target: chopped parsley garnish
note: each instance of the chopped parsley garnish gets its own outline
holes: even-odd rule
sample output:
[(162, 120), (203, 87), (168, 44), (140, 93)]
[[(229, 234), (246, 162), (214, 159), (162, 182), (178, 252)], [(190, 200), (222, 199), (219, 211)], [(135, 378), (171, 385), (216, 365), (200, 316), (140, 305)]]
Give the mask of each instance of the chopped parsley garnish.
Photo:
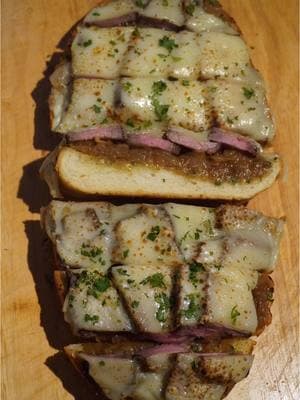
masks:
[(231, 319), (233, 324), (235, 325), (238, 317), (239, 316), (241, 315), (239, 311), (237, 309), (237, 305), (236, 305), (232, 308), (231, 313)]
[(171, 53), (174, 48), (178, 48), (178, 43), (177, 45), (174, 39), (170, 39), (169, 37), (165, 35), (163, 38), (159, 39), (159, 46), (160, 46), (168, 50), (169, 54)]
[(158, 121), (163, 121), (167, 118), (167, 114), (170, 106), (168, 105), (160, 104), (157, 98), (152, 100), (152, 104), (154, 107), (154, 111)]
[(160, 232), (160, 227), (158, 226), (153, 226), (151, 229), (150, 233), (148, 233), (147, 238), (148, 240), (155, 241)]
[(132, 35), (134, 38), (140, 38), (141, 36), (140, 30), (136, 27), (135, 28), (133, 32)]
[(197, 275), (200, 272), (204, 272), (205, 270), (204, 265), (193, 260), (193, 262), (189, 264), (189, 280), (194, 284), (192, 285), (196, 286), (198, 282)]
[(181, 82), (183, 86), (187, 86), (186, 87), (190, 85), (190, 84), (189, 80), (182, 80)]
[(144, 9), (147, 5), (147, 2), (149, 1), (145, 0), (135, 0), (135, 2), (136, 6)]
[(92, 44), (92, 40), (90, 39), (88, 40), (84, 42), (83, 42), (82, 46), (83, 44), (83, 47), (87, 47), (91, 45)]
[(253, 88), (249, 88), (243, 87), (242, 90), (243, 90), (243, 94), (247, 99), (251, 99), (255, 94), (255, 92)]
[(101, 14), (97, 12), (93, 12), (92, 15), (95, 16), (100, 16)]
[(233, 124), (234, 121), (230, 118), (227, 116), (226, 121), (227, 123), (232, 124)]
[(135, 126), (134, 122), (130, 117), (128, 120), (127, 118), (126, 125), (128, 126), (134, 128)]
[(185, 6), (185, 10), (188, 15), (193, 16), (195, 10), (196, 4), (195, 6), (194, 1), (191, 1), (190, 4), (189, 4)]
[(127, 250), (123, 251), (123, 258), (127, 258), (129, 254), (129, 249), (125, 249)]
[(191, 294), (187, 296), (187, 297), (189, 301), (189, 305), (187, 309), (182, 311), (184, 316), (188, 319), (198, 319), (200, 315), (200, 309), (196, 302), (196, 296), (195, 294)]
[(156, 95), (160, 95), (166, 90), (167, 86), (167, 84), (163, 81), (155, 81), (152, 86), (152, 91), (154, 96)]
[(68, 297), (68, 304), (71, 309), (73, 306), (73, 302), (75, 298), (76, 297), (72, 294), (69, 294)]
[(169, 108), (169, 105), (167, 105), (161, 104), (158, 98), (167, 88), (167, 84), (163, 81), (157, 81), (153, 83), (152, 88), (152, 93), (153, 93), (151, 97), (152, 103), (156, 117), (157, 117), (158, 121), (162, 121), (166, 119)]
[(134, 301), (131, 303), (131, 307), (135, 309), (136, 308), (139, 306), (139, 301)]
[(81, 246), (80, 254), (85, 257), (87, 257), (94, 263), (100, 263), (101, 265), (105, 265), (105, 261), (102, 259), (103, 249), (96, 246), (92, 246), (88, 244), (83, 243)]
[(97, 315), (93, 315), (85, 314), (84, 319), (85, 322), (91, 322), (94, 326), (99, 320), (99, 316)]
[(164, 6), (168, 6), (169, 5), (169, 1), (167, 0), (162, 0), (162, 5)]
[(140, 282), (141, 284), (145, 285), (149, 283), (152, 288), (166, 288), (166, 285), (164, 281), (164, 275), (161, 273), (156, 273), (152, 275), (151, 275), (144, 279)]
[(78, 287), (82, 284), (86, 286), (87, 286), (87, 295), (90, 295), (96, 298), (99, 298), (99, 295), (107, 290), (110, 286), (110, 281), (108, 277), (100, 274), (96, 271), (91, 272), (85, 271), (83, 271), (80, 275), (76, 282), (76, 287)]
[(117, 269), (117, 271), (120, 275), (125, 276), (129, 276), (129, 274), (128, 274), (126, 269)]
[(132, 88), (132, 83), (128, 81), (127, 81), (122, 84), (122, 88), (127, 92), (130, 93)]
[(194, 239), (197, 240), (201, 239), (200, 238), (200, 235), (202, 232), (200, 229), (196, 228), (194, 235)]
[(100, 361), (99, 362), (99, 366), (104, 366), (105, 364), (106, 363), (102, 360)]
[(155, 294), (155, 300), (159, 305), (159, 307), (156, 313), (156, 319), (160, 322), (165, 322), (167, 319), (167, 314), (170, 309), (171, 303), (170, 304), (170, 300), (168, 297), (165, 293)]
[(101, 107), (99, 107), (99, 106), (95, 104), (94, 106), (93, 104), (93, 111), (96, 113), (100, 113), (101, 111)]

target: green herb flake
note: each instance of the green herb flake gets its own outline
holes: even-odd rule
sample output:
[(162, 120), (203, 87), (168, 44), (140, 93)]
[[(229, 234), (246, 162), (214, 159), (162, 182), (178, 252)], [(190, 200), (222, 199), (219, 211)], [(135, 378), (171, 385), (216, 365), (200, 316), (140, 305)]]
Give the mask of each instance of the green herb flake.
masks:
[(237, 309), (237, 305), (236, 305), (232, 308), (231, 313), (230, 315), (231, 317), (232, 322), (235, 326), (238, 317), (241, 315), (239, 311)]
[(169, 53), (169, 54), (174, 50), (172, 49), (178, 48), (178, 43), (177, 45), (174, 39), (170, 39), (169, 37), (165, 35), (163, 38), (159, 39), (159, 46), (160, 46), (166, 49)]
[(155, 294), (155, 300), (159, 305), (159, 307), (156, 313), (156, 318), (158, 321), (163, 323), (166, 322), (168, 314), (169, 309), (170, 311), (171, 304), (170, 300), (166, 294), (165, 293)]
[(93, 104), (93, 111), (96, 113), (100, 113), (101, 111), (101, 107), (99, 107), (99, 106), (95, 104), (94, 106)]
[(134, 32), (133, 30), (132, 36), (135, 38), (140, 38), (141, 36), (140, 29), (139, 31), (138, 27), (135, 27)]
[(154, 111), (158, 121), (160, 122), (166, 120), (168, 112), (170, 106), (168, 105), (158, 103), (160, 102), (156, 99), (155, 98), (152, 102), (153, 108), (154, 106)]
[(199, 263), (195, 261), (193, 261), (193, 262), (189, 264), (189, 279), (195, 287), (197, 286), (198, 282), (197, 274), (200, 272), (204, 272), (205, 270), (205, 269), (202, 263)]
[(92, 15), (95, 16), (100, 16), (101, 14), (97, 12), (93, 12)]
[(102, 248), (100, 248), (96, 246), (91, 246), (87, 244), (83, 243), (81, 246), (80, 253), (82, 256), (89, 258), (93, 263), (100, 263), (101, 265), (105, 265), (105, 260), (102, 259), (103, 252)]
[(135, 127), (135, 125), (134, 121), (130, 118), (128, 118), (126, 122), (126, 125), (133, 128)]
[(164, 281), (164, 275), (161, 273), (156, 273), (154, 274), (149, 276), (141, 281), (140, 283), (144, 285), (149, 284), (153, 288), (166, 288), (166, 285)]
[(135, 0), (135, 4), (136, 6), (144, 9), (144, 7), (145, 9), (147, 5), (147, 1), (143, 0)]
[(183, 315), (188, 319), (198, 319), (200, 316), (200, 310), (199, 306), (196, 301), (196, 297), (193, 293), (188, 296), (189, 304), (187, 309), (182, 311)]
[(193, 16), (195, 9), (196, 6), (195, 6), (194, 2), (191, 2), (191, 3), (185, 6), (185, 11), (188, 15)]
[(120, 275), (125, 276), (129, 276), (129, 273), (128, 275), (127, 270), (123, 269), (117, 269), (117, 271)]
[(123, 251), (123, 258), (127, 258), (129, 254), (129, 249), (125, 249), (127, 250)]
[(181, 82), (183, 86), (187, 86), (186, 87), (190, 85), (190, 81), (188, 80), (182, 80)]
[(97, 315), (93, 315), (85, 314), (84, 319), (85, 322), (91, 322), (94, 326), (98, 321), (99, 323), (99, 316)]
[(87, 47), (88, 47), (92, 44), (92, 40), (90, 39), (82, 43), (82, 46), (86, 48)]
[(124, 90), (129, 93), (131, 93), (132, 87), (132, 83), (128, 81), (127, 81), (123, 83), (122, 82), (122, 86), (123, 90)]
[(150, 233), (148, 233), (147, 238), (148, 240), (155, 241), (160, 232), (160, 227), (158, 226), (153, 226), (151, 229)]
[(253, 88), (249, 88), (243, 87), (242, 90), (243, 90), (243, 94), (247, 99), (251, 99), (255, 94), (255, 92)]
[(98, 364), (100, 365), (98, 366), (104, 366), (105, 364), (106, 363), (102, 360), (101, 361), (100, 360)]
[(134, 309), (138, 307), (139, 305), (139, 301), (134, 301), (131, 303), (131, 307)]
[(152, 86), (152, 91), (154, 96), (159, 95), (161, 95), (167, 88), (167, 84), (163, 81), (159, 80), (161, 81), (155, 81)]

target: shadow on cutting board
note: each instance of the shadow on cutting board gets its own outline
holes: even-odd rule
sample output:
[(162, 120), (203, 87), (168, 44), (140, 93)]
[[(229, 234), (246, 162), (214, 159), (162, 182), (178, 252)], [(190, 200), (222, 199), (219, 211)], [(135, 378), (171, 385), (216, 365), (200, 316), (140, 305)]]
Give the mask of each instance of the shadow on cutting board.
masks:
[(34, 123), (35, 129), (33, 143), (35, 149), (46, 150), (53, 150), (60, 140), (61, 139), (59, 135), (52, 132), (50, 128), (50, 117), (48, 101), (51, 89), (51, 84), (49, 79), (55, 68), (63, 58), (63, 54), (68, 54), (68, 50), (70, 46), (74, 31), (78, 23), (75, 23), (72, 27), (63, 37), (57, 45), (57, 50), (47, 62), (45, 70), (43, 72), (43, 77), (37, 84), (31, 93), (31, 96), (35, 103), (35, 110)]
[[(78, 339), (71, 334), (70, 327), (65, 323), (54, 285), (53, 274), (53, 261), (52, 246), (42, 229), (39, 221), (24, 221), (24, 226), (28, 241), (28, 251), (27, 255), (28, 265), (32, 275), (41, 311), (40, 324), (43, 328), (50, 346), (58, 350), (56, 354), (47, 358), (45, 365), (61, 380), (64, 387), (76, 400), (92, 400), (100, 397), (95, 397), (95, 392), (88, 382), (75, 370), (62, 351), (65, 345), (78, 342)], [(62, 58), (62, 51), (68, 48), (77, 22), (64, 36), (58, 44), (57, 50), (50, 58), (43, 73), (43, 77), (30, 94), (35, 102), (35, 113), (34, 117), (35, 127), (33, 141), (34, 148), (47, 152), (54, 149), (59, 143), (61, 138), (50, 130), (48, 99), (51, 88), (49, 78), (56, 66)], [(51, 199), (47, 186), (39, 177), (39, 170), (44, 159), (42, 158), (31, 162), (23, 167), (23, 174), (19, 184), (17, 197), (22, 199), (32, 213), (39, 213), (40, 208), (48, 204)]]

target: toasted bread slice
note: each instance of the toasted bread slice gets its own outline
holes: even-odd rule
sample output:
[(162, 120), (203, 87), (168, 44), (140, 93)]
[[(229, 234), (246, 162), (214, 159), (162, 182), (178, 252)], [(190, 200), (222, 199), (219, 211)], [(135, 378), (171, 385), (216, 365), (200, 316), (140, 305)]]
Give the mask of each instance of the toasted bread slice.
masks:
[(73, 194), (75, 197), (102, 196), (144, 197), (159, 198), (233, 200), (245, 200), (270, 187), (280, 172), (280, 162), (277, 156), (270, 156), (271, 167), (263, 177), (252, 180), (248, 183), (241, 182), (237, 183), (224, 182), (220, 184), (196, 175), (191, 176), (178, 173), (165, 167), (156, 168), (146, 164), (142, 165), (106, 161), (104, 157), (86, 154), (69, 147), (63, 147), (59, 152), (55, 167), (59, 185), (63, 193)]

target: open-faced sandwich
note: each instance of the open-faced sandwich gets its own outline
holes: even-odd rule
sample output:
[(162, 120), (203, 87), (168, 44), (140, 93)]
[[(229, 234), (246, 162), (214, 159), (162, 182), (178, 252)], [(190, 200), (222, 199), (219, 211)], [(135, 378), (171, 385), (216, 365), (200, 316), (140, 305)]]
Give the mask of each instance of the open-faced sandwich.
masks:
[(263, 79), (253, 66), (246, 46), (236, 25), (215, 0), (194, 1), (162, 0), (142, 1), (118, 0), (104, 3), (90, 12), (78, 26), (69, 50), (51, 77), (52, 89), (50, 100), (52, 130), (65, 136), (64, 142), (44, 164), (42, 174), (50, 184), (54, 196), (59, 197), (61, 193), (77, 196), (104, 195), (138, 196), (163, 198), (247, 199), (270, 186), (279, 173), (279, 156), (264, 151), (264, 145), (271, 142), (274, 135), (274, 126), (266, 99)]
[(283, 222), (240, 206), (221, 206), (215, 209), (171, 203), (160, 205), (130, 204), (119, 206), (101, 202), (85, 202), (81, 203), (53, 201), (42, 212), (42, 223), (54, 246), (55, 260), (55, 280), (66, 320), (76, 335), (94, 340), (98, 343), (67, 346), (66, 351), (76, 365), (96, 382), (109, 399), (221, 399), (236, 383), (247, 375), (253, 359), (251, 355), (253, 344), (248, 338), (252, 335), (259, 335), (271, 321), (270, 307), (273, 299), (273, 282), (269, 275), (276, 261)]
[[(55, 198), (118, 196), (170, 199), (244, 200), (269, 187), (276, 178), (280, 169), (278, 156), (265, 149), (274, 137), (274, 126), (267, 101), (263, 79), (252, 64), (248, 50), (235, 23), (215, 0), (106, 0), (90, 12), (78, 25), (69, 48), (51, 76), (52, 91), (49, 101), (52, 130), (62, 135), (62, 142), (45, 160), (41, 172)], [(107, 202), (73, 202), (54, 200), (42, 210), (42, 224), (54, 248), (54, 278), (64, 315), (79, 343), (67, 346), (64, 350), (77, 369), (91, 381), (97, 393), (110, 400), (222, 400), (239, 381), (248, 375), (253, 359), (254, 336), (258, 336), (270, 322), (274, 286), (270, 274), (276, 265), (283, 222), (242, 206), (225, 204), (212, 208), (172, 203), (114, 205)]]

